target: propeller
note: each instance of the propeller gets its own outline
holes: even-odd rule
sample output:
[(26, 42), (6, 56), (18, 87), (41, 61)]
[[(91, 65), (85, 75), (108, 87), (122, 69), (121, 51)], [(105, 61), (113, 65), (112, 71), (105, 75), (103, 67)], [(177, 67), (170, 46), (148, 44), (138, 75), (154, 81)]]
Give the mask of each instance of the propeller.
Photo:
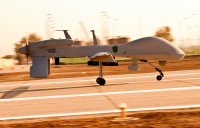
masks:
[(25, 52), (27, 60), (27, 64), (28, 66), (28, 62), (29, 52), (29, 42), (27, 38), (26, 43)]

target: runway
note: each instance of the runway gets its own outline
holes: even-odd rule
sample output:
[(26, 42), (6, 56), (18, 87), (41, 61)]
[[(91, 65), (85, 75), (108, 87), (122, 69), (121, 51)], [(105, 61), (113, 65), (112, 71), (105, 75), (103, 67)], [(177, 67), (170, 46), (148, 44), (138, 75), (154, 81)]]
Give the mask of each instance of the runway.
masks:
[(157, 72), (151, 73), (130, 74), (122, 75), (105, 76), (106, 82), (106, 86), (100, 86), (95, 83), (96, 77), (88, 77), (53, 79), (45, 79), (30, 81), (6, 82), (0, 83), (0, 108), (1, 112), (0, 116), (0, 120), (33, 118), (50, 117), (62, 116), (83, 115), (103, 113), (115, 113), (120, 111), (118, 107), (120, 103), (127, 103), (128, 107), (127, 111), (138, 111), (162, 109), (187, 108), (194, 107), (200, 107), (200, 70), (185, 70), (181, 71), (173, 71), (165, 72), (165, 76), (162, 81), (156, 81)]

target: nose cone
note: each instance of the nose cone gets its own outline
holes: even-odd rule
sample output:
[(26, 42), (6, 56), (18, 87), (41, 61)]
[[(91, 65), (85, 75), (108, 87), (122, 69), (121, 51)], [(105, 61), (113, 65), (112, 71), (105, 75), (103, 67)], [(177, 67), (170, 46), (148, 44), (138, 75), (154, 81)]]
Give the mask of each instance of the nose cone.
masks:
[(26, 48), (24, 47), (22, 47), (18, 49), (17, 52), (22, 54), (26, 54)]
[(176, 50), (177, 54), (176, 52), (177, 58), (179, 58), (179, 60), (181, 60), (185, 57), (185, 53), (179, 48), (176, 48)]
[(184, 58), (185, 54), (183, 51), (172, 43), (165, 39), (157, 37), (147, 37), (146, 39), (147, 41), (145, 42), (148, 48), (150, 48), (151, 52), (153, 52), (157, 54), (162, 54), (167, 56), (165, 57), (163, 57), (169, 60), (182, 60)]
[[(132, 54), (140, 55), (146, 55), (146, 57), (142, 58), (143, 59), (145, 58), (146, 60), (150, 59), (149, 60), (168, 61), (166, 60), (180, 60), (184, 58), (185, 54), (184, 52), (172, 43), (168, 41), (165, 39), (157, 37), (145, 37), (137, 40), (135, 40), (124, 45), (125, 46), (126, 46), (126, 49), (130, 49), (128, 50), (133, 51)], [(127, 46), (125, 45), (128, 45), (128, 48)]]
[(159, 48), (163, 51), (164, 51), (168, 54), (169, 58), (169, 60), (182, 60), (184, 58), (185, 54), (183, 51), (172, 43), (165, 39), (161, 38), (156, 37), (158, 38), (155, 39), (159, 42), (160, 47), (157, 48)]
[(165, 48), (162, 49), (167, 49), (168, 50), (168, 54), (171, 54), (173, 56), (174, 60), (182, 60), (184, 58), (185, 54), (183, 51), (172, 43), (164, 39), (160, 39), (161, 41), (162, 43), (163, 41), (163, 45), (165, 42), (165, 45), (166, 43)]

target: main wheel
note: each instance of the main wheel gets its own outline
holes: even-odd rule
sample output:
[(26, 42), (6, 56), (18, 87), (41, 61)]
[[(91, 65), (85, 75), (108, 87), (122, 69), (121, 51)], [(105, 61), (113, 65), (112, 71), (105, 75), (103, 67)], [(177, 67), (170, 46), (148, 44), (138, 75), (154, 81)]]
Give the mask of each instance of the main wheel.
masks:
[(162, 76), (160, 75), (158, 75), (157, 78), (158, 81), (162, 80)]
[(96, 82), (100, 85), (105, 85), (106, 82), (105, 79), (104, 79), (100, 77), (99, 76), (96, 80)]

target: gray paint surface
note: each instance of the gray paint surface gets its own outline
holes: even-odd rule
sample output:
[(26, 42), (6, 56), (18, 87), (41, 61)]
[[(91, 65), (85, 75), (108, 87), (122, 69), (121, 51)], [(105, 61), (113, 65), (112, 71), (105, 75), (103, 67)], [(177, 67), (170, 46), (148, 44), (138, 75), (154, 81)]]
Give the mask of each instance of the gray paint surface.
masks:
[[(33, 61), (33, 66), (31, 68), (31, 75), (29, 76), (36, 78), (43, 78), (48, 77), (49, 73), (48, 67), (49, 67), (48, 63), (48, 58), (61, 57), (92, 57), (93, 60), (98, 60), (104, 62), (112, 62), (114, 56), (128, 57), (133, 58), (133, 64), (128, 69), (138, 71), (139, 69), (137, 64), (137, 60), (160, 61), (177, 60), (181, 60), (185, 56), (184, 52), (170, 42), (164, 39), (156, 37), (147, 37), (136, 40), (120, 45), (98, 45), (96, 38), (94, 38), (95, 42), (95, 45), (91, 46), (73, 46), (73, 40), (71, 39), (64, 39), (48, 40), (36, 42), (32, 42), (27, 46), (22, 47), (17, 51), (23, 54), (28, 54), (25, 52), (29, 51), (28, 55), (32, 57), (34, 62)], [(93, 31), (93, 36), (95, 37), (94, 33)], [(101, 52), (101, 56), (99, 56), (100, 54)], [(95, 58), (98, 57), (98, 59)]]

